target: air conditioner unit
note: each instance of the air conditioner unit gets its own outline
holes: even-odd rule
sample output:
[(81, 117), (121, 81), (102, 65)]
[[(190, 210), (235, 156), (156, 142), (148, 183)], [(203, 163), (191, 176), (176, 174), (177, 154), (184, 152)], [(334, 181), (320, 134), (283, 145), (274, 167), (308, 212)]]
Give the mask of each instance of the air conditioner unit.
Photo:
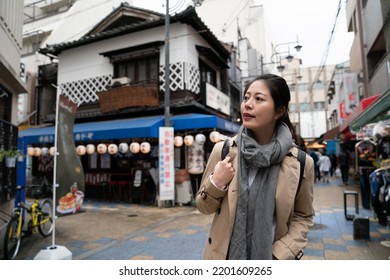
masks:
[(113, 87), (118, 87), (124, 85), (130, 84), (131, 80), (130, 78), (126, 77), (119, 77), (121, 78), (116, 78), (111, 80), (110, 86)]

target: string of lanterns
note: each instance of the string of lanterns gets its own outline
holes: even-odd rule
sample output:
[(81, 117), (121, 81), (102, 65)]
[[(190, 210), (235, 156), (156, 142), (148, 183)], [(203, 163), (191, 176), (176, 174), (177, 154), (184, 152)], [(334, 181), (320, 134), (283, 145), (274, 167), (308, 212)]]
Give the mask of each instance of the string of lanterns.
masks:
[[(192, 146), (195, 140), (198, 144), (199, 144), (203, 145), (206, 141), (206, 137), (205, 135), (200, 133), (195, 136), (189, 135), (183, 136), (185, 137), (179, 135), (174, 137), (174, 143), (175, 147), (180, 147), (184, 144), (186, 146)], [(209, 138), (212, 143), (216, 143), (220, 141), (223, 141), (229, 137), (223, 134), (222, 134), (217, 131), (212, 131), (209, 136)]]
[[(96, 146), (96, 148), (94, 144), (80, 145), (77, 146), (76, 149), (77, 154), (81, 156), (87, 154), (93, 154), (96, 152), (99, 154), (104, 154), (109, 153), (110, 155), (114, 155), (118, 153), (127, 154), (129, 151), (134, 154), (140, 153), (146, 154), (151, 151), (151, 147), (150, 143), (145, 141), (141, 143), (136, 142), (132, 142), (130, 145), (124, 142), (120, 143), (119, 145), (115, 144), (108, 144), (101, 143)], [(182, 136), (178, 135), (174, 137), (174, 147), (180, 147), (184, 144), (186, 146), (192, 146), (195, 140), (198, 144), (203, 145), (206, 141), (206, 135), (199, 133), (194, 136), (190, 135)], [(55, 152), (55, 147), (41, 147), (27, 147), (27, 155), (39, 157), (40, 156), (54, 156)], [(209, 136), (210, 142), (215, 143), (225, 140), (228, 136), (222, 134), (217, 131), (212, 131)]]

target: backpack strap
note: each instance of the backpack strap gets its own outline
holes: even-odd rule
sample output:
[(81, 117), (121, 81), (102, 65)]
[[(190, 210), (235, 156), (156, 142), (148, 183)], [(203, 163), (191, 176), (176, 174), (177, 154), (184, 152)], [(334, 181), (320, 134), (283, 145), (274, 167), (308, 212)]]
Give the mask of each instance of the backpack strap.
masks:
[(300, 163), (300, 172), (299, 183), (297, 192), (298, 192), (302, 181), (305, 165), (306, 157), (306, 153), (299, 149), (298, 150), (298, 154), (297, 158)]
[(221, 152), (221, 160), (224, 160), (225, 158), (229, 152), (229, 139), (225, 139)]

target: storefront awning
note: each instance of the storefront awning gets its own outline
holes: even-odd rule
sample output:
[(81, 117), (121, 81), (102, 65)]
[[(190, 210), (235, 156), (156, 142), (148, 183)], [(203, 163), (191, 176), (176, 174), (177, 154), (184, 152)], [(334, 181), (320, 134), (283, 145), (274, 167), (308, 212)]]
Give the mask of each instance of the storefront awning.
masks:
[[(75, 142), (86, 141), (95, 141), (113, 139), (138, 138), (158, 138), (159, 134), (159, 127), (164, 126), (164, 116), (153, 116), (151, 117), (146, 117), (127, 119), (121, 119), (109, 121), (93, 122), (83, 123), (74, 125), (74, 138)], [(218, 129), (229, 132), (234, 133), (238, 131), (239, 125), (213, 115), (199, 114), (185, 114), (181, 115), (172, 116), (170, 120), (175, 131), (195, 129)], [(49, 126), (51, 127), (31, 128), (19, 131), (19, 139), (24, 138), (28, 144), (37, 144), (54, 143), (55, 126)]]
[[(74, 125), (74, 137), (75, 141), (89, 141), (111, 139), (140, 138), (157, 138), (159, 134), (159, 127), (163, 126), (164, 116), (154, 116), (152, 117), (146, 117), (131, 119), (124, 119), (108, 121), (94, 122), (83, 123)], [(28, 138), (27, 141), (29, 144), (48, 143), (54, 143), (55, 126), (50, 127), (38, 128), (30, 128), (25, 130), (19, 131), (19, 138)]]
[(239, 125), (214, 115), (201, 114), (197, 114), (186, 114), (173, 116), (171, 119), (172, 125), (175, 130), (203, 129), (210, 129), (214, 128), (233, 133), (238, 133)]
[[(350, 126), (364, 111), (365, 113), (366, 108), (370, 106), (377, 98), (378, 100), (379, 95), (374, 95), (376, 96), (373, 96), (362, 99), (360, 103), (348, 117), (340, 126), (340, 132), (344, 132), (347, 127), (351, 127)], [(352, 128), (351, 130), (350, 128), (351, 132), (353, 132)]]
[(333, 140), (338, 137), (337, 136), (339, 132), (339, 126), (337, 126), (333, 128), (324, 133), (322, 137), (319, 137), (324, 141), (329, 140)]
[(384, 113), (390, 110), (390, 89), (378, 97), (368, 106), (366, 108), (359, 116), (352, 121), (351, 120), (350, 127), (351, 131), (355, 131), (355, 132), (359, 131), (360, 128), (367, 124), (375, 122), (380, 121), (383, 116)]

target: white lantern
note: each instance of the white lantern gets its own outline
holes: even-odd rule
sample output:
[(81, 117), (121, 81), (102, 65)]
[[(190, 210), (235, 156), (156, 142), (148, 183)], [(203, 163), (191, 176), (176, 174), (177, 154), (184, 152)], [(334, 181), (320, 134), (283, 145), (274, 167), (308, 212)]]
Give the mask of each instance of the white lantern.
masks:
[(120, 143), (118, 148), (120, 153), (123, 153), (124, 154), (128, 152), (129, 150), (129, 145), (126, 143)]
[(42, 147), (41, 150), (41, 155), (44, 156), (48, 156), (49, 154), (49, 149), (46, 147)]
[(130, 144), (130, 151), (133, 153), (139, 153), (140, 149), (140, 144), (136, 142), (134, 142)]
[(54, 156), (55, 152), (55, 148), (53, 145), (51, 148), (50, 146), (49, 153), (51, 156)]
[(107, 151), (107, 146), (105, 144), (101, 143), (102, 144), (98, 144), (97, 148), (97, 152), (100, 154), (105, 154)]
[(34, 148), (32, 147), (28, 147), (27, 150), (27, 155), (30, 156), (34, 156)]
[(198, 144), (203, 145), (205, 143), (206, 139), (205, 135), (203, 134), (198, 134), (195, 136), (195, 140)]
[(195, 141), (192, 146), (188, 147), (187, 167), (188, 173), (193, 174), (202, 174), (204, 170), (204, 145), (202, 145)]
[(150, 152), (151, 148), (151, 147), (150, 143), (146, 142), (142, 142), (140, 146), (140, 148), (141, 152), (145, 154)]
[(84, 145), (80, 145), (76, 147), (76, 150), (77, 154), (81, 156), (86, 154), (86, 147)]
[(183, 137), (181, 136), (175, 136), (174, 139), (174, 146), (177, 147), (181, 147), (183, 144)]
[(211, 141), (211, 142), (216, 143), (220, 141), (220, 133), (218, 131), (214, 131), (210, 133), (209, 137)]
[(115, 144), (109, 144), (108, 147), (108, 153), (112, 155), (114, 155), (118, 153), (118, 146)]
[(91, 154), (95, 153), (95, 146), (93, 144), (89, 144), (86, 146), (86, 150), (87, 154)]
[(36, 157), (41, 156), (41, 148), (37, 147), (35, 148), (34, 149), (34, 156), (38, 156)]
[(194, 141), (194, 137), (191, 135), (186, 135), (184, 138), (184, 143), (186, 146), (190, 146), (192, 145)]

